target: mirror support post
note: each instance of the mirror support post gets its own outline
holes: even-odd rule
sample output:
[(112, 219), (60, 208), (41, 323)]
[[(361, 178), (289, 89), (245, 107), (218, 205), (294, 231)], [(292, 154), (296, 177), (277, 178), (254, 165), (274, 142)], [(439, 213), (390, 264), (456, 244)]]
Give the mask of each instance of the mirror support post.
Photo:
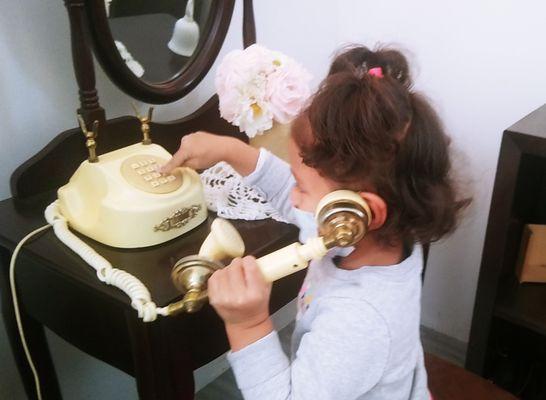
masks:
[(256, 32), (254, 16), (253, 7), (253, 0), (244, 0), (243, 19), (243, 44), (245, 49), (256, 42)]
[(72, 56), (74, 70), (79, 90), (80, 106), (78, 112), (83, 118), (88, 127), (97, 119), (101, 128), (105, 124), (105, 111), (100, 105), (97, 91), (95, 85), (95, 73), (92, 53), (89, 44), (85, 21), (85, 0), (64, 0), (67, 10), (70, 23)]

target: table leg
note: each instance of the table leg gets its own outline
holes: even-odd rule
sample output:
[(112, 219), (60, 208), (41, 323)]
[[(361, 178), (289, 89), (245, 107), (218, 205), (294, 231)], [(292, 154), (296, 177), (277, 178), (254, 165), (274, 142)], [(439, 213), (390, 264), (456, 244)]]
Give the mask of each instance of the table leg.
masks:
[[(17, 325), (13, 305), (9, 280), (9, 266), (11, 254), (6, 248), (0, 248), (0, 290), (2, 301), (2, 314), (11, 348), (28, 398), (32, 400), (37, 400), (35, 382), (31, 369), (24, 352)], [(43, 325), (25, 313), (24, 307), (19, 300), (21, 319), (28, 347), (39, 376), (42, 396), (42, 400), (58, 400), (62, 399), (58, 381), (45, 335)]]
[(135, 310), (127, 311), (126, 318), (132, 349), (134, 365), (134, 373), (140, 400), (192, 400), (194, 396), (193, 364), (185, 339), (175, 336), (176, 329), (171, 326), (174, 322), (174, 318), (166, 318), (160, 317), (152, 323), (145, 323), (138, 319)]

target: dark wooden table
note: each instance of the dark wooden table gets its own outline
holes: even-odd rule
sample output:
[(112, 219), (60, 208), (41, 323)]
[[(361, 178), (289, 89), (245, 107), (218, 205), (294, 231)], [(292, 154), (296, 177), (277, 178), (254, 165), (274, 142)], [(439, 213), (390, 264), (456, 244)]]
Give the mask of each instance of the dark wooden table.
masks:
[[(44, 333), (44, 325), (84, 352), (120, 369), (136, 378), (140, 399), (192, 399), (194, 393), (193, 370), (212, 360), (229, 349), (221, 320), (209, 305), (197, 314), (172, 317), (159, 317), (155, 322), (145, 323), (140, 320), (125, 294), (115, 288), (102, 284), (97, 278), (93, 269), (57, 239), (50, 229), (39, 234), (23, 247), (16, 265), (16, 283), (27, 340), (40, 376), (44, 399), (61, 400), (60, 390)], [(9, 288), (9, 260), (16, 243), (30, 231), (45, 224), (43, 210), (55, 196), (55, 190), (19, 200), (10, 199), (0, 202), (0, 279), (2, 298), (2, 311), (10, 343), (29, 399), (36, 399), (33, 379), (22, 349), (16, 325)], [(207, 222), (183, 236), (158, 246), (133, 250), (114, 249), (87, 238), (81, 237), (116, 267), (126, 270), (140, 279), (149, 289), (156, 304), (161, 307), (181, 297), (170, 281), (170, 271), (175, 262), (183, 256), (195, 254), (209, 231), (212, 214)], [(296, 240), (296, 229), (290, 225), (265, 220), (261, 221), (233, 221), (246, 243), (247, 254), (260, 255)], [(277, 282), (274, 286), (271, 303), (271, 312), (275, 311), (295, 297), (303, 276), (301, 273)]]

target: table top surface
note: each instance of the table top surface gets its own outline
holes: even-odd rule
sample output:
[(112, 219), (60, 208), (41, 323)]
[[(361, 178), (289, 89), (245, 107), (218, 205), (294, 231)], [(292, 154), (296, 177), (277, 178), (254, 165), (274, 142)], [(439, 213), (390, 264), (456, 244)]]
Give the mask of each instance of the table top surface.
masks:
[[(172, 283), (170, 276), (172, 267), (180, 258), (197, 253), (203, 241), (210, 231), (210, 225), (215, 216), (210, 212), (207, 221), (191, 231), (166, 243), (141, 249), (119, 249), (104, 245), (82, 235), (77, 235), (115, 267), (127, 271), (142, 281), (148, 288), (155, 303), (163, 307), (181, 296)], [(24, 245), (20, 253), (20, 257), (31, 257), (53, 271), (87, 286), (107, 296), (112, 297), (128, 305), (130, 300), (124, 293), (99, 281), (93, 268), (57, 239), (52, 229), (48, 229), (32, 238)], [(8, 199), (0, 202), (0, 246), (13, 250), (18, 242), (31, 231), (47, 224), (43, 215), (46, 206), (55, 200), (56, 192), (48, 192), (22, 200)], [(292, 225), (271, 220), (249, 221), (233, 220), (233, 224), (242, 236), (246, 246), (246, 254), (259, 256), (297, 239), (297, 229)]]

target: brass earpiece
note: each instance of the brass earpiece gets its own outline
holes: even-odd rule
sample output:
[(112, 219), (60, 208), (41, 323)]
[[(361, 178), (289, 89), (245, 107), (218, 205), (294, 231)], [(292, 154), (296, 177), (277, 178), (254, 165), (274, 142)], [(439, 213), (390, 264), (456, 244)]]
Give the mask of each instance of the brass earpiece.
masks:
[(316, 219), (319, 227), (319, 234), (324, 240), (325, 246), (329, 248), (337, 246), (342, 247), (346, 247), (351, 246), (359, 242), (367, 232), (370, 223), (372, 219), (371, 211), (367, 203), (355, 192), (347, 190), (339, 190), (330, 193), (321, 199), (317, 207)]
[[(338, 246), (343, 247), (352, 246), (362, 239), (367, 232), (372, 218), (372, 213), (367, 203), (355, 192), (344, 190), (338, 190), (327, 195), (320, 201), (317, 207), (316, 218), (319, 228), (319, 237), (311, 238), (304, 244), (297, 242), (255, 260), (266, 280), (271, 282), (307, 267), (310, 260), (323, 258), (329, 249)], [(169, 313), (175, 313), (183, 311), (190, 312), (198, 311), (207, 300), (207, 292), (206, 287), (208, 278), (218, 269), (224, 268), (219, 260), (242, 256), (244, 252), (244, 244), (239, 234), (229, 222), (221, 219), (216, 219), (211, 226), (211, 232), (201, 247), (199, 255), (186, 257), (178, 261), (172, 271), (172, 279), (176, 287), (185, 295), (182, 300), (169, 306)]]

